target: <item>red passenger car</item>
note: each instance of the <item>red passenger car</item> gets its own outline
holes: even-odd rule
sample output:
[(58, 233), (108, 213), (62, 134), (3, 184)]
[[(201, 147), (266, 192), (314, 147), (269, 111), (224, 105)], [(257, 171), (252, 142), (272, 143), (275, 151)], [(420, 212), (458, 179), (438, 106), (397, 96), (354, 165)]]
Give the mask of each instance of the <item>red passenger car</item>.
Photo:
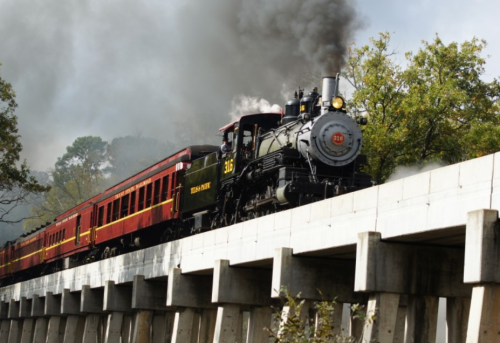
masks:
[(0, 280), (4, 280), (15, 274), (18, 278), (16, 280), (68, 268), (73, 265), (113, 256), (118, 252), (162, 242), (161, 234), (170, 231), (164, 229), (171, 226), (174, 220), (180, 219), (180, 204), (185, 172), (191, 165), (192, 160), (216, 151), (219, 147), (211, 146), (190, 146), (161, 161), (58, 216), (53, 223), (24, 235), (15, 241), (6, 243), (0, 251)]

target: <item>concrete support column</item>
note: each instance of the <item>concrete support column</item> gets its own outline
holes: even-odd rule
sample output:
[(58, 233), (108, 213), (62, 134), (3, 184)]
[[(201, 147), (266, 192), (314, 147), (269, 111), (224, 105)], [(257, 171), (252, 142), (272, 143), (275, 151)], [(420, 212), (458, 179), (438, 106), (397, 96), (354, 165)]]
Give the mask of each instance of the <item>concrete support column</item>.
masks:
[(73, 342), (77, 343), (81, 343), (83, 338), (84, 331), (85, 325), (85, 317), (75, 315), (71, 315), (67, 317), (65, 330), (64, 335), (64, 343), (69, 343)]
[(194, 336), (196, 336), (195, 332), (197, 332), (195, 320), (195, 310), (192, 308), (183, 308), (175, 313), (173, 330), (171, 343), (191, 342)]
[[(156, 343), (171, 342), (171, 327), (168, 326), (169, 323), (173, 324), (173, 318), (174, 312), (167, 312), (164, 314), (153, 314), (152, 335), (152, 343)], [(167, 340), (167, 334), (170, 335)], [(171, 318), (171, 320), (168, 319)]]
[[(217, 315), (217, 309), (204, 309), (201, 314), (199, 334), (199, 338), (198, 343), (212, 343), (214, 338), (215, 327)], [(259, 341), (254, 341), (257, 342)]]
[(85, 323), (84, 328), (82, 343), (92, 343), (100, 341), (100, 319), (101, 321), (100, 315), (96, 314), (88, 314), (85, 319)]
[[(62, 342), (64, 338), (65, 326), (66, 322), (66, 318), (59, 316), (53, 316), (49, 319), (46, 337), (46, 342)], [(35, 334), (37, 334), (36, 331)]]
[(122, 312), (113, 312), (108, 315), (107, 319), (107, 323), (105, 336), (104, 343), (120, 343), (122, 338), (122, 332), (123, 318), (124, 316)]
[(408, 299), (407, 315), (406, 320), (406, 342), (424, 343), (431, 342), (435, 342), (436, 337), (437, 319), (439, 301), (439, 297), (425, 296), (409, 296)]
[(482, 285), (474, 287), (471, 302), (470, 312), (468, 324), (467, 337), (467, 342), (500, 342), (500, 285), (496, 284), (492, 285)]
[(393, 293), (377, 293), (370, 295), (367, 308), (367, 316), (374, 316), (375, 318), (372, 323), (365, 323), (363, 334), (363, 341), (370, 342), (374, 341), (377, 342), (393, 342), (396, 329), (396, 324), (399, 305), (400, 295)]
[(256, 343), (263, 342), (269, 342), (269, 333), (264, 329), (265, 327), (270, 328), (271, 324), (272, 316), (272, 311), (271, 307), (268, 306), (264, 307), (253, 307), (250, 311), (250, 315), (248, 323), (247, 337), (246, 340), (247, 343), (256, 342)]
[[(216, 321), (215, 336), (214, 342), (218, 338), (220, 342), (225, 341), (229, 337), (235, 336), (238, 342), (242, 342), (242, 315), (240, 312), (240, 305), (261, 307), (271, 305), (271, 295), (272, 271), (260, 269), (231, 267), (229, 260), (217, 260), (215, 263), (213, 280), (212, 295), (212, 302), (221, 304), (218, 309)], [(248, 326), (247, 335), (259, 337), (261, 332), (248, 332), (251, 330), (258, 330), (256, 325)], [(233, 312), (238, 308), (238, 313), (236, 318), (232, 318), (237, 314)], [(236, 326), (232, 329), (228, 329), (230, 324)], [(229, 306), (230, 303), (237, 306)]]
[(20, 343), (31, 343), (33, 340), (34, 331), (35, 327), (35, 319), (31, 318), (27, 318), (25, 319), (24, 319), (22, 332), (21, 339)]
[[(170, 268), (169, 273), (166, 304), (170, 307), (177, 307), (174, 319), (172, 342), (188, 342), (192, 340), (198, 341), (198, 335), (201, 343), (209, 338), (210, 343), (213, 339), (213, 326), (216, 324), (209, 314), (215, 313), (216, 306), (211, 303), (213, 276), (183, 275), (181, 269), (177, 268)], [(207, 312), (202, 313), (200, 319), (200, 313), (204, 308)], [(212, 327), (207, 327), (207, 325), (212, 325)]]
[(153, 311), (144, 310), (140, 310), (134, 314), (133, 324), (133, 328), (131, 341), (135, 343), (143, 343), (150, 342), (150, 331), (152, 323)]
[(103, 311), (112, 312), (108, 314), (105, 338), (105, 343), (118, 342), (128, 343), (130, 339), (131, 329), (131, 318), (125, 313), (131, 313), (132, 309), (132, 287), (128, 286), (117, 286), (113, 280), (105, 281), (103, 300)]
[(468, 213), (466, 228), (465, 263), (464, 282), (473, 284), (473, 287), (466, 342), (500, 342), (500, 267), (498, 262), (500, 258), (500, 247), (497, 240), (500, 235), (500, 229), (497, 210), (479, 210)]
[(19, 343), (21, 339), (22, 334), (23, 320), (13, 319), (10, 322), (9, 337), (7, 342), (10, 343)]
[(122, 343), (127, 343), (131, 342), (132, 322), (132, 317), (128, 315), (126, 315), (125, 317), (124, 315), (122, 326), (122, 334), (121, 332), (122, 339)]
[(400, 296), (399, 306), (397, 311), (397, 315), (395, 331), (393, 342), (394, 343), (404, 343), (405, 341), (405, 333), (406, 319), (408, 298), (405, 294)]
[(237, 335), (238, 329), (238, 325), (240, 317), (240, 306), (232, 304), (226, 304), (218, 307), (217, 314), (215, 329), (214, 339), (214, 343), (228, 343), (239, 342)]
[(46, 343), (48, 326), (48, 322), (47, 318), (44, 317), (40, 317), (36, 319), (36, 321), (35, 328), (33, 338), (34, 336), (33, 343)]
[(8, 340), (10, 325), (10, 320), (3, 319), (0, 324), (0, 341), (2, 341), (3, 342)]
[(470, 309), (471, 299), (467, 298), (446, 298), (446, 311), (447, 333), (447, 342), (452, 343), (466, 343), (467, 327)]

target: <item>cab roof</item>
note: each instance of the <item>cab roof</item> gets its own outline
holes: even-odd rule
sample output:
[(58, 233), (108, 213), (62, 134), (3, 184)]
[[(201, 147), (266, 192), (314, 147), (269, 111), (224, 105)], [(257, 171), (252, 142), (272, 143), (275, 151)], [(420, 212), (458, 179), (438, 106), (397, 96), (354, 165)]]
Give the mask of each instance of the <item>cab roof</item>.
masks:
[(281, 119), (282, 115), (281, 113), (271, 112), (269, 113), (265, 113), (249, 114), (241, 116), (240, 118), (231, 122), (220, 128), (219, 127), (219, 132), (223, 132), (235, 126), (235, 124), (239, 122), (243, 119), (254, 117), (276, 117), (276, 119)]

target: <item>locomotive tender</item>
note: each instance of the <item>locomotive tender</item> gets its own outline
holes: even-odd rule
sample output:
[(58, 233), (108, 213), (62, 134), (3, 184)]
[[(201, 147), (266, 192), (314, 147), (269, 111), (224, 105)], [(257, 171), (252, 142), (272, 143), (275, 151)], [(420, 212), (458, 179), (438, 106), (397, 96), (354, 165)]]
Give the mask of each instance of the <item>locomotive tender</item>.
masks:
[(304, 97), (302, 90), (291, 100), (286, 103), (284, 116), (279, 113), (263, 113), (246, 115), (219, 129), (227, 145), (224, 152), (217, 146), (189, 146), (58, 216), (55, 220), (11, 242), (7, 242), (0, 250), (0, 281), (4, 284), (23, 280), (129, 251), (180, 238), (185, 236), (231, 224), (371, 186), (371, 178), (359, 170), (365, 159), (359, 154), (362, 146), (362, 133), (359, 125), (367, 124), (365, 118), (353, 118), (347, 114), (344, 99), (338, 95), (338, 76), (323, 78), (323, 95), (318, 94), (316, 89)]

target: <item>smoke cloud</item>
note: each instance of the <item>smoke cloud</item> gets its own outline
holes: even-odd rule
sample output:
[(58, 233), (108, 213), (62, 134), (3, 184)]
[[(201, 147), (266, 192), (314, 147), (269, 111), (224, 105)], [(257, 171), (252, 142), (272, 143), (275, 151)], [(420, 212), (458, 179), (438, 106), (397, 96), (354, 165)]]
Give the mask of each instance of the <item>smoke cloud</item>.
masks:
[(99, 136), (108, 141), (120, 136), (139, 135), (189, 144), (218, 143), (217, 129), (228, 122), (228, 114), (233, 113), (240, 99), (267, 99), (270, 103), (284, 104), (283, 89), (288, 91), (288, 100), (299, 86), (308, 87), (308, 81), (313, 73), (336, 74), (343, 63), (347, 45), (358, 27), (353, 3), (343, 0), (260, 0), (256, 1), (230, 0), (166, 2), (161, 0), (141, 1), (132, 0), (108, 1), (7, 0), (0, 2), (0, 60), (3, 64), (1, 74), (17, 91), (19, 130), (24, 148), (23, 155), (34, 170), (47, 170), (77, 137), (90, 135)]

